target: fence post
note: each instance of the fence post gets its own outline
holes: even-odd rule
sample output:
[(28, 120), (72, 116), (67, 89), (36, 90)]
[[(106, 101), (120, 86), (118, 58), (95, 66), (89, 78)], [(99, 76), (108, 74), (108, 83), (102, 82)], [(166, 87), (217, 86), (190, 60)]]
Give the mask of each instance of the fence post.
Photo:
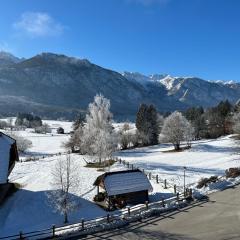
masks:
[(146, 205), (146, 209), (148, 209), (148, 201), (145, 202)]
[(151, 171), (149, 174), (149, 180), (151, 180)]
[(131, 213), (130, 211), (130, 207), (128, 207), (128, 213), (129, 217)]
[(165, 207), (165, 203), (163, 198), (162, 201), (162, 207)]
[(127, 164), (127, 165), (129, 169), (129, 161)]
[(158, 175), (156, 175), (156, 182), (159, 183)]
[(177, 202), (179, 202), (179, 191), (177, 194)]
[(132, 163), (132, 170), (134, 170), (134, 165)]
[(119, 158), (119, 162), (121, 165), (121, 158)]
[(190, 188), (189, 191), (189, 195), (192, 199), (192, 194), (193, 196), (192, 192), (192, 188)]
[(175, 184), (174, 186), (174, 194), (176, 194), (177, 193), (176, 186)]
[(52, 225), (52, 236), (55, 237), (55, 225)]
[(107, 221), (109, 224), (110, 220), (110, 216), (111, 215), (107, 214)]
[(165, 178), (164, 183), (164, 189), (167, 189), (167, 180)]
[(81, 225), (83, 231), (84, 228), (84, 219), (81, 219)]
[(23, 236), (23, 234), (21, 230), (19, 233), (19, 238), (20, 240), (24, 239)]

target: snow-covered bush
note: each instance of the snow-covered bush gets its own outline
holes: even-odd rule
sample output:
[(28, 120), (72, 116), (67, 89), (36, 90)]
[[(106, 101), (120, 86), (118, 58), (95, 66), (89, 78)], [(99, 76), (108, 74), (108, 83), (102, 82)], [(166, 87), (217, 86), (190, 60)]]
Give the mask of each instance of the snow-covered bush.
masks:
[(51, 133), (51, 130), (49, 125), (45, 123), (46, 124), (44, 124), (41, 126), (36, 127), (35, 130), (36, 133), (41, 133), (46, 134), (47, 133)]
[(182, 141), (186, 140), (189, 144), (190, 139), (192, 139), (194, 130), (189, 121), (179, 112), (175, 111), (169, 116), (165, 119), (159, 140), (161, 141), (170, 142), (174, 145), (175, 150), (179, 150), (180, 148), (181, 141)]
[(32, 147), (32, 142), (29, 140), (23, 137), (18, 134), (14, 133), (8, 133), (8, 135), (12, 137), (12, 138), (16, 140), (17, 146), (18, 151), (23, 153), (24, 152), (28, 149)]

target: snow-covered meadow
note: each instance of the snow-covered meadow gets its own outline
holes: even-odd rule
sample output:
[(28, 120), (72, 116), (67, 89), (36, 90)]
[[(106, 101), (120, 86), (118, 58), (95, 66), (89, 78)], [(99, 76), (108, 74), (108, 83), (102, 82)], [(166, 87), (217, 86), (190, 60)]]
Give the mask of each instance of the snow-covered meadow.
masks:
[[(53, 190), (51, 172), (59, 158), (66, 158), (66, 155), (56, 156), (51, 156), (51, 154), (66, 151), (62, 143), (69, 139), (69, 134), (60, 135), (55, 133), (51, 134), (37, 134), (29, 130), (19, 132), (21, 135), (32, 141), (33, 145), (28, 151), (28, 155), (40, 156), (45, 154), (45, 158), (35, 161), (28, 161), (18, 162), (12, 172), (9, 178), (11, 182), (15, 182), (21, 184), (21, 189), (12, 195), (0, 209), (0, 236), (21, 232), (31, 231), (49, 227), (53, 224), (61, 225), (63, 221), (63, 217), (53, 211), (53, 208), (49, 205), (46, 193)], [(233, 167), (239, 167), (240, 163), (240, 144), (230, 136), (226, 136), (215, 140), (203, 140), (194, 142), (191, 149), (180, 152), (171, 152), (172, 146), (167, 144), (162, 144), (155, 146), (128, 150), (115, 153), (115, 156), (120, 157), (138, 167), (159, 175), (160, 179), (167, 179), (168, 182), (179, 186), (183, 186), (183, 166), (187, 167), (186, 174), (186, 184), (196, 183), (202, 177), (208, 177), (214, 175), (223, 175), (226, 169)], [(71, 157), (78, 166), (79, 178), (79, 186), (76, 192), (72, 193), (79, 203), (79, 209), (68, 217), (71, 222), (80, 221), (81, 218), (88, 219), (106, 215), (106, 212), (92, 202), (93, 197), (96, 193), (96, 189), (93, 188), (93, 181), (102, 173), (92, 168), (86, 168), (85, 156), (81, 156), (77, 154), (71, 154)], [(172, 193), (174, 189), (164, 189), (162, 184), (157, 184), (156, 180), (152, 180), (153, 192), (150, 197), (151, 200), (157, 200), (163, 197), (169, 197)], [(66, 132), (70, 132), (72, 123), (68, 122), (46, 121), (53, 129), (62, 126)], [(110, 168), (113, 171), (125, 168), (122, 164), (117, 163)], [(23, 161), (27, 156), (23, 156)]]

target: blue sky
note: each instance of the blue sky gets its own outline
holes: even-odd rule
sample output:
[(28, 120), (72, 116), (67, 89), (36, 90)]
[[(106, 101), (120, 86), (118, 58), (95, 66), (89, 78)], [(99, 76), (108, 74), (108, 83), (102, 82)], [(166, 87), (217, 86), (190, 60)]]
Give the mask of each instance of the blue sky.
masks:
[(166, 73), (176, 76), (197, 76), (211, 80), (240, 80), (240, 1), (236, 0), (83, 0), (1, 0), (0, 31), (0, 48), (22, 57), (30, 57), (41, 52), (55, 52), (87, 59), (101, 66), (119, 71), (137, 71), (145, 74), (158, 73)]

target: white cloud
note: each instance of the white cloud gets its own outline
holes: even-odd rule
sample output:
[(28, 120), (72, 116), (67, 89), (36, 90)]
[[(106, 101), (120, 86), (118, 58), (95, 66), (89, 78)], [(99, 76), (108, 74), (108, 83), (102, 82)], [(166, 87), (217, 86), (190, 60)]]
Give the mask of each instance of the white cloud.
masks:
[(0, 43), (0, 51), (11, 52), (13, 52), (13, 50), (14, 49), (10, 48), (9, 44), (3, 41), (1, 42)]
[(25, 34), (32, 37), (38, 37), (53, 36), (57, 36), (62, 34), (64, 30), (64, 26), (61, 24), (55, 21), (49, 14), (42, 12), (26, 12), (21, 15), (21, 16), (20, 20), (13, 24), (14, 29), (18, 31), (20, 33)]

